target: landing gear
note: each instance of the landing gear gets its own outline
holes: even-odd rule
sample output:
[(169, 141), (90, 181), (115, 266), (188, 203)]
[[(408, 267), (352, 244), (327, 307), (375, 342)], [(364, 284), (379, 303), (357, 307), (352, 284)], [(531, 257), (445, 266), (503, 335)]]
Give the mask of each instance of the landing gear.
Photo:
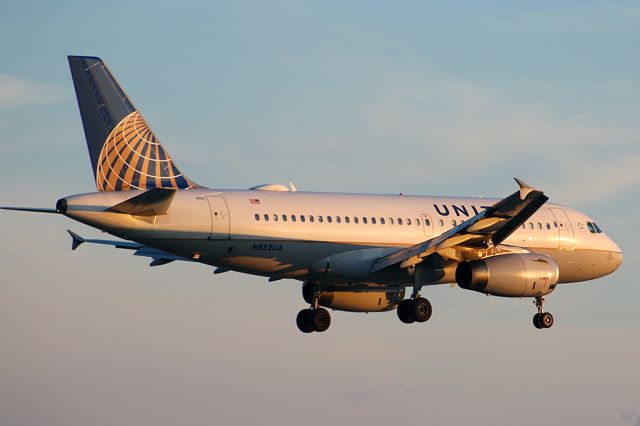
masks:
[(430, 303), (426, 298), (418, 297), (414, 298), (402, 300), (398, 306), (397, 311), (397, 315), (402, 322), (408, 324), (415, 322), (425, 322), (430, 319), (432, 312), (432, 307)]
[(303, 298), (307, 300), (311, 299), (311, 307), (300, 311), (297, 316), (296, 323), (300, 331), (304, 333), (310, 333), (314, 331), (319, 332), (324, 332), (330, 327), (331, 321), (331, 316), (327, 310), (319, 306), (318, 295), (314, 285), (309, 287), (303, 286), (303, 295), (306, 290), (311, 292)]
[(533, 325), (538, 329), (549, 328), (553, 325), (554, 321), (552, 314), (548, 312), (544, 312), (543, 309), (544, 297), (538, 296), (540, 297), (536, 297), (534, 303), (538, 309), (538, 313), (534, 315), (533, 320)]
[(304, 309), (299, 312), (296, 319), (296, 323), (300, 331), (304, 333), (310, 333), (314, 331), (319, 332), (323, 332), (327, 330), (331, 323), (331, 318), (329, 312), (323, 308), (318, 308), (314, 309)]

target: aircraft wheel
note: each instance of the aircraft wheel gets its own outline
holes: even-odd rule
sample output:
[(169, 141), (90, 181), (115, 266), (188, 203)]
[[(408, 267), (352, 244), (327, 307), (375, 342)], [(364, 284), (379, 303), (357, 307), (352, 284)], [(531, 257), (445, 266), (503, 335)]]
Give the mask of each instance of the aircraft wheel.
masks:
[(399, 319), (404, 323), (409, 324), (415, 322), (415, 319), (412, 312), (413, 310), (413, 299), (405, 299), (400, 302), (397, 308), (397, 314)]
[(431, 318), (432, 312), (432, 307), (429, 301), (425, 298), (420, 297), (413, 301), (413, 308), (412, 312), (414, 319), (418, 322), (425, 322)]
[(312, 311), (309, 309), (302, 309), (298, 314), (296, 318), (296, 323), (300, 331), (304, 333), (310, 333), (314, 331), (313, 326), (311, 322), (311, 317)]
[(534, 327), (538, 329), (542, 329), (543, 327), (541, 319), (541, 315), (540, 313), (536, 313), (533, 317), (533, 323)]
[(552, 314), (548, 312), (545, 312), (541, 314), (540, 318), (540, 322), (543, 328), (549, 328), (553, 325), (554, 321)]
[(330, 326), (331, 322), (331, 318), (329, 313), (326, 309), (322, 308), (318, 308), (310, 311), (309, 317), (311, 325), (313, 330), (317, 332), (323, 332), (327, 330)]

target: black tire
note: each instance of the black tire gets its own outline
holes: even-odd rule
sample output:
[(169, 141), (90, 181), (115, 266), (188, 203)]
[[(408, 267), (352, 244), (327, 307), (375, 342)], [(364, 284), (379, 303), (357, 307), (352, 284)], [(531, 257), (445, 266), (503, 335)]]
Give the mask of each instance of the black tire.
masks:
[(538, 329), (542, 329), (543, 327), (540, 313), (536, 313), (533, 317), (533, 323), (534, 327)]
[(297, 326), (301, 332), (306, 333), (310, 333), (314, 331), (311, 322), (311, 309), (302, 309), (298, 314), (296, 318), (296, 322)]
[(408, 324), (415, 322), (412, 311), (413, 311), (413, 300), (409, 299), (405, 299), (400, 302), (397, 308), (397, 313), (398, 317), (403, 323)]
[(318, 308), (311, 311), (310, 320), (311, 325), (313, 330), (317, 332), (323, 332), (327, 330), (330, 326), (331, 322), (331, 317), (329, 313), (326, 309), (322, 308)]
[(549, 328), (553, 325), (554, 321), (554, 319), (551, 313), (547, 312), (543, 313), (542, 313), (540, 321), (543, 328)]
[(431, 318), (432, 312), (432, 307), (429, 301), (425, 298), (418, 298), (414, 300), (412, 313), (415, 321), (420, 322), (425, 322)]

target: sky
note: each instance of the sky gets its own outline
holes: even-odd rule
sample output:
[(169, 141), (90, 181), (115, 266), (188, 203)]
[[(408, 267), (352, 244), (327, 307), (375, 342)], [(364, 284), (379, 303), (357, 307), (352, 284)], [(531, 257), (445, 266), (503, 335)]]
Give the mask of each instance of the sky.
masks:
[(304, 306), (298, 281), (267, 283), (265, 279), (231, 272), (214, 276), (210, 267), (175, 263), (150, 269), (147, 261), (119, 250), (83, 246), (72, 253), (66, 229), (99, 239), (99, 232), (61, 216), (0, 212), (0, 425), (94, 425), (401, 424), (411, 422), (459, 425), (522, 424), (640, 425), (640, 308), (637, 213), (640, 208), (640, 6), (635, 2), (442, 2), (418, 1), (230, 2), (202, 1), (3, 2), (0, 25), (0, 205), (51, 207), (63, 196), (93, 191), (95, 187), (66, 58), (68, 54), (100, 56), (104, 59), (182, 171), (194, 181), (215, 188), (246, 188), (263, 183), (294, 183), (299, 190), (503, 197), (515, 191), (514, 175), (543, 190), (555, 201), (588, 213), (624, 251), (624, 265), (613, 275), (591, 282), (559, 286), (547, 299), (546, 309), (555, 315), (555, 327), (541, 332), (532, 327), (532, 299), (501, 299), (443, 285), (423, 290), (435, 309), (427, 324), (404, 326), (394, 312), (363, 314), (332, 312), (332, 326), (327, 333), (303, 335), (295, 327), (295, 316)]

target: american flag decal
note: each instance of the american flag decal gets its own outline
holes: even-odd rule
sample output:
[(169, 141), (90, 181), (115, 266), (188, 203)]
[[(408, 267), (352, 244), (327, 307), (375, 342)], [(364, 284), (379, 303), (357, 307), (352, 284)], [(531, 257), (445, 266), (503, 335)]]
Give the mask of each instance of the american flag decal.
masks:
[(258, 199), (249, 199), (250, 204), (261, 204), (260, 200)]

